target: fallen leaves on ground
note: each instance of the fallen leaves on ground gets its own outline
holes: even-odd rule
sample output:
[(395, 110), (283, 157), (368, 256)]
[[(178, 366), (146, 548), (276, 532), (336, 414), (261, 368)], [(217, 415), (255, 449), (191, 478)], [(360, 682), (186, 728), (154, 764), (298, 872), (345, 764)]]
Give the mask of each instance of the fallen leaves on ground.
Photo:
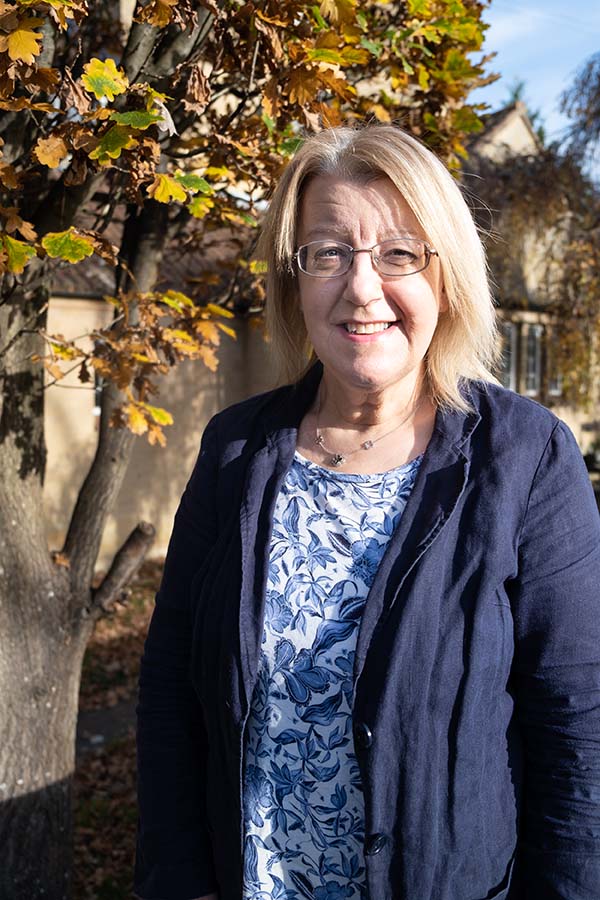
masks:
[[(75, 829), (73, 879), (73, 900), (131, 900), (137, 812), (135, 789), (135, 740), (132, 722), (130, 732), (122, 738), (78, 757), (74, 783)], [(88, 646), (84, 660), (80, 698), (80, 710), (109, 709), (120, 701), (135, 697), (140, 657), (162, 569), (162, 562), (149, 561), (145, 564), (131, 586), (132, 592), (127, 606), (118, 608), (115, 615), (98, 623)]]

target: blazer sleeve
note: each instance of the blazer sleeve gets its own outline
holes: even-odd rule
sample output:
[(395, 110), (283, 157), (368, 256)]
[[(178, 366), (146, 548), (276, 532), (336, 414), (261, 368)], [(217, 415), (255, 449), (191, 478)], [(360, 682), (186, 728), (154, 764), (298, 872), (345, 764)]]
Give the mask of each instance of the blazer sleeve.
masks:
[(192, 581), (217, 537), (215, 487), (217, 466), (216, 423), (213, 418), (204, 433), (198, 458), (177, 510), (162, 578), (142, 658), (139, 688), (137, 745), (139, 818), (134, 885), (135, 894), (145, 899), (189, 900), (217, 890), (210, 839), (205, 818), (205, 782), (206, 737), (201, 709), (190, 680), (191, 630), (190, 597)]
[(589, 900), (600, 897), (600, 518), (583, 460), (570, 430), (560, 421), (555, 427), (539, 463), (531, 491), (521, 533), (519, 549), (519, 575), (512, 587), (516, 645), (513, 671), (516, 711), (524, 743), (524, 796), (520, 851), (521, 876), (524, 880), (523, 896), (531, 900)]

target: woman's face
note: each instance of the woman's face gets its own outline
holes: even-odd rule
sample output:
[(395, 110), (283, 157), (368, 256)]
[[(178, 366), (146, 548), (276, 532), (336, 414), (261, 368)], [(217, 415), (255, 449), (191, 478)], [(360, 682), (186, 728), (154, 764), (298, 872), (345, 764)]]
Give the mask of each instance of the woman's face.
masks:
[[(300, 302), (309, 338), (327, 377), (334, 378), (344, 387), (378, 392), (401, 387), (412, 393), (423, 373), (425, 356), (445, 302), (439, 260), (433, 256), (427, 269), (419, 273), (389, 278), (374, 270), (369, 253), (354, 254), (352, 265), (346, 274), (329, 278), (320, 278), (298, 272)], [(366, 248), (399, 236), (427, 239), (411, 209), (391, 181), (384, 177), (363, 185), (334, 176), (318, 176), (308, 184), (301, 203), (297, 241), (298, 246), (314, 241), (332, 239), (359, 248)], [(356, 326), (368, 324), (370, 333), (353, 333)]]

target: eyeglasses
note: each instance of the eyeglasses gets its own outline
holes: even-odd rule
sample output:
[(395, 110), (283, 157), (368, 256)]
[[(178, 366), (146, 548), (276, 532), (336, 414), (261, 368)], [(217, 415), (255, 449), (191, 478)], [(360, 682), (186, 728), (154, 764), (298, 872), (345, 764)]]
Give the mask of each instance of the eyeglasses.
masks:
[(303, 273), (314, 277), (329, 278), (344, 275), (351, 268), (355, 253), (370, 253), (372, 264), (379, 274), (392, 277), (414, 274), (424, 270), (428, 265), (433, 255), (438, 255), (436, 250), (420, 239), (404, 237), (398, 237), (375, 245), (370, 248), (354, 248), (347, 244), (332, 240), (314, 241), (299, 247), (292, 258)]

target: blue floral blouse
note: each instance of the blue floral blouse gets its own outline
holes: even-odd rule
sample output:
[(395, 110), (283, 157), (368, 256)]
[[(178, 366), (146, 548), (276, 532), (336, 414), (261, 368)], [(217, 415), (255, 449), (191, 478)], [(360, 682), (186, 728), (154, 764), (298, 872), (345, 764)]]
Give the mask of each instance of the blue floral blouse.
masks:
[(366, 897), (363, 856), (364, 822), (363, 798), (352, 736), (353, 659), (362, 610), (385, 547), (403, 512), (418, 471), (420, 457), (399, 468), (377, 475), (344, 474), (321, 467), (297, 454), (276, 501), (271, 543), (264, 626), (258, 677), (246, 734), (244, 785), (244, 900), (356, 900)]

